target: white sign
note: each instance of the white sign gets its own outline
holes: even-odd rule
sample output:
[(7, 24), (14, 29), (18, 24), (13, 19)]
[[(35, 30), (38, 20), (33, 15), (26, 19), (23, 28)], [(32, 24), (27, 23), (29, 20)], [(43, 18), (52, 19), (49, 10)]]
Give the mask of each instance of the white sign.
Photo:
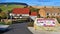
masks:
[(47, 19), (43, 18), (45, 19), (37, 19), (36, 21), (36, 25), (41, 26), (55, 26), (55, 20), (53, 19)]

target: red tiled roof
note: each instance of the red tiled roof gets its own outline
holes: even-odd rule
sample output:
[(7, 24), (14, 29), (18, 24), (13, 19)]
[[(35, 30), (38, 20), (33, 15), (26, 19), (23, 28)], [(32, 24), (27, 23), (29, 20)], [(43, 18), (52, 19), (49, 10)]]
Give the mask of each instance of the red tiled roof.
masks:
[(31, 12), (31, 15), (29, 16), (37, 16), (37, 12)]
[(14, 8), (12, 13), (17, 14), (29, 14), (29, 8)]

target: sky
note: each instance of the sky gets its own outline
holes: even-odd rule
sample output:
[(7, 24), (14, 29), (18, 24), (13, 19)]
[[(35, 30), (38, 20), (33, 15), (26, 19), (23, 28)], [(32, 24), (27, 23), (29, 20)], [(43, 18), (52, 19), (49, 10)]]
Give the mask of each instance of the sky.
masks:
[(31, 6), (60, 6), (60, 0), (0, 0), (0, 3), (9, 2), (17, 2), (22, 3), (26, 3)]

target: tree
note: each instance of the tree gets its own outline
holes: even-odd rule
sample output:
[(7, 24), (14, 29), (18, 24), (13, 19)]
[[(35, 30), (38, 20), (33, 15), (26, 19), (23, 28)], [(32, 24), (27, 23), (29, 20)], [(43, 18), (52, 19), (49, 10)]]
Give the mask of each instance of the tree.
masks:
[(0, 15), (0, 19), (3, 19), (7, 17), (5, 16), (7, 16), (5, 12), (1, 12)]
[(8, 10), (8, 13), (12, 13), (12, 10)]
[(40, 9), (34, 8), (32, 6), (28, 7), (30, 8), (30, 12), (29, 12), (31, 15), (31, 12), (37, 12), (37, 16), (37, 17), (41, 17), (40, 16), (38, 12)]

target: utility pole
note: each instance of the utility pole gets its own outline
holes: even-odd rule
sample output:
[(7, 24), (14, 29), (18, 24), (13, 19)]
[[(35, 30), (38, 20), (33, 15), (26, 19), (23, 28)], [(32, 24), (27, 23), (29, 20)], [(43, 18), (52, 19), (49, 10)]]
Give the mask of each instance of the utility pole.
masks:
[(7, 13), (6, 11), (7, 17), (8, 20), (8, 4), (5, 5), (6, 9)]

